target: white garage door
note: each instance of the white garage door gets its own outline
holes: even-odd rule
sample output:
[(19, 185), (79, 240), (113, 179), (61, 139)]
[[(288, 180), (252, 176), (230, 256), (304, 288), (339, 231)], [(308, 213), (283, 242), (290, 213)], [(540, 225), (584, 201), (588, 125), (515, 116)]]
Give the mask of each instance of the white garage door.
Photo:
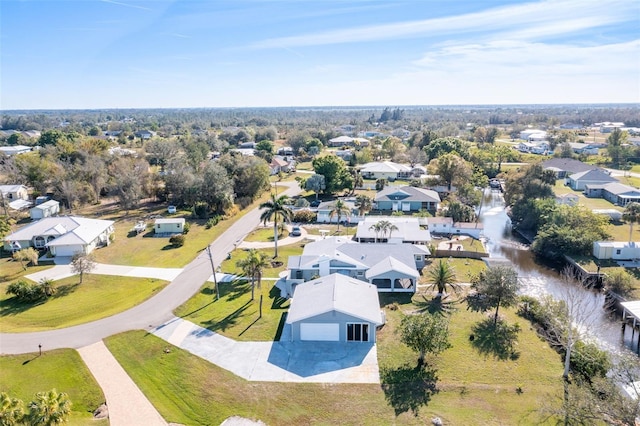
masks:
[(71, 245), (69, 246), (56, 246), (55, 249), (55, 255), (58, 256), (65, 257), (72, 256), (76, 253), (82, 251), (82, 246), (76, 245)]
[(304, 341), (339, 341), (339, 323), (300, 323), (300, 338)]

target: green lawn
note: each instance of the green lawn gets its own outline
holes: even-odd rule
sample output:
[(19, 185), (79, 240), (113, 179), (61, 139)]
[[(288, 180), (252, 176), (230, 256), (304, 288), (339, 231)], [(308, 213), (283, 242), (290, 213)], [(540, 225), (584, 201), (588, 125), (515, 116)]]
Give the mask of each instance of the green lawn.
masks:
[(75, 276), (54, 282), (58, 292), (45, 303), (37, 304), (23, 304), (6, 294), (8, 283), (0, 284), (0, 328), (4, 332), (30, 332), (62, 328), (85, 323), (110, 316), (128, 309), (139, 304), (161, 290), (168, 282), (156, 279), (134, 278), (100, 275), (86, 274), (83, 283), (79, 285), (79, 277)]
[(0, 389), (13, 397), (21, 399), (24, 403), (26, 408), (37, 392), (46, 391), (54, 388), (58, 391), (67, 393), (72, 403), (72, 414), (70, 420), (70, 425), (108, 425), (108, 420), (93, 421), (92, 412), (106, 400), (102, 391), (76, 351), (69, 349), (46, 351), (40, 356), (36, 353), (17, 355), (9, 355), (0, 357)]
[(9, 282), (14, 281), (26, 275), (52, 268), (52, 264), (33, 266), (28, 266), (26, 270), (24, 270), (20, 263), (9, 257), (0, 258), (0, 283)]
[[(284, 313), (289, 309), (289, 301), (280, 298), (280, 291), (274, 287), (275, 280), (270, 278), (277, 278), (280, 272), (285, 271), (288, 256), (302, 253), (301, 244), (292, 245), (279, 247), (279, 258), (273, 260), (283, 263), (282, 265), (265, 269), (261, 289), (255, 288), (254, 301), (251, 300), (251, 283), (243, 281), (238, 281), (220, 284), (220, 291), (221, 299), (217, 302), (214, 284), (207, 282), (198, 293), (181, 306), (175, 310), (175, 314), (199, 325), (234, 339), (244, 341), (269, 341), (274, 340), (281, 330), (284, 319)], [(235, 250), (232, 254), (232, 258), (223, 262), (221, 270), (228, 273), (241, 275), (241, 270), (234, 264), (239, 260), (247, 256), (247, 252), (243, 250)], [(264, 249), (259, 250), (267, 254), (269, 261), (272, 261), (273, 249)], [(263, 295), (262, 318), (259, 318), (260, 296)]]
[[(441, 258), (446, 260), (453, 268), (455, 272), (457, 280), (460, 282), (470, 282), (472, 277), (477, 275), (486, 268), (486, 264), (483, 260), (463, 258)], [(429, 269), (441, 259), (439, 258), (432, 258), (429, 265), (426, 266), (423, 270), (420, 279), (420, 283), (429, 283)]]
[[(250, 233), (245, 237), (244, 241), (253, 242), (274, 242), (274, 234), (273, 227), (269, 226), (265, 227), (261, 226), (261, 227), (257, 228)], [(285, 235), (283, 233), (279, 233), (279, 240), (283, 238), (289, 234)]]
[[(491, 352), (483, 352), (469, 340), (473, 328), (485, 316), (467, 311), (464, 305), (455, 306), (450, 325), (452, 347), (437, 358), (428, 358), (428, 365), (421, 375), (416, 368), (417, 354), (401, 344), (395, 331), (403, 311), (410, 312), (427, 307), (429, 300), (416, 295), (412, 304), (409, 296), (383, 297), (387, 323), (378, 333), (378, 354), (383, 385), (267, 383), (246, 381), (176, 347), (165, 354), (166, 342), (141, 331), (130, 332), (106, 338), (106, 345), (167, 421), (189, 424), (216, 424), (233, 415), (262, 420), (268, 424), (351, 424), (355, 425), (428, 424), (433, 417), (440, 416), (446, 424), (537, 424), (542, 421), (538, 410), (544, 401), (557, 402), (562, 390), (562, 365), (559, 355), (537, 336), (525, 320), (517, 318), (512, 310), (505, 310), (509, 323), (519, 322), (523, 328), (518, 337), (517, 356), (512, 359), (503, 359)], [(357, 403), (352, 399), (357, 394)]]
[(604, 199), (600, 198), (589, 198), (584, 195), (581, 191), (575, 191), (568, 186), (564, 185), (564, 179), (558, 179), (553, 189), (555, 194), (558, 195), (573, 194), (579, 197), (578, 203), (585, 206), (590, 209), (613, 209), (623, 211), (623, 208), (615, 205)]

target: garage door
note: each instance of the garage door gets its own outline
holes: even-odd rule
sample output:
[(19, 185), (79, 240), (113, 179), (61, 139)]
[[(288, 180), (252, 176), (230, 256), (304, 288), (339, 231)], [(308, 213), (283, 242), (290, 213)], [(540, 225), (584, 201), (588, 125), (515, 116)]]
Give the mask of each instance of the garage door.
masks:
[(339, 323), (300, 323), (300, 338), (304, 341), (339, 341)]

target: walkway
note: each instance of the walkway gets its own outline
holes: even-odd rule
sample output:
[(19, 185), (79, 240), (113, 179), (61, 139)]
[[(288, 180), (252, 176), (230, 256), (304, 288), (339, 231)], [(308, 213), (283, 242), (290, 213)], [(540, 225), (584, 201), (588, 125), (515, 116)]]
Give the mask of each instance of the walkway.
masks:
[[(121, 265), (96, 264), (95, 268), (89, 273), (93, 274), (119, 276), (129, 277), (152, 278), (161, 279), (167, 281), (172, 281), (184, 270), (181, 268), (164, 268), (142, 267), (136, 267)], [(60, 280), (75, 275), (71, 270), (71, 265), (66, 264), (64, 265), (56, 265), (49, 269), (24, 276), (33, 281), (38, 282), (43, 279)]]
[(149, 426), (166, 426), (167, 424), (157, 411), (108, 350), (102, 341), (78, 349), (79, 354), (97, 381), (105, 396), (109, 414), (109, 425), (116, 426), (144, 425)]
[(288, 342), (288, 330), (286, 326), (281, 342), (238, 342), (189, 322), (180, 318), (174, 318), (151, 331), (155, 335), (170, 343), (221, 367), (249, 381), (327, 383), (380, 383), (376, 345), (364, 343), (313, 342)]

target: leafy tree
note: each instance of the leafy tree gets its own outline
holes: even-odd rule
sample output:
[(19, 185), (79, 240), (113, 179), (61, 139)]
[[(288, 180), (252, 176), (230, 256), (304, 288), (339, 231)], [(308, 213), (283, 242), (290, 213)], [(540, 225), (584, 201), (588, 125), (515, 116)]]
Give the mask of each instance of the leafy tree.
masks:
[(520, 286), (518, 279), (517, 273), (513, 268), (504, 266), (494, 266), (481, 271), (477, 276), (472, 279), (472, 288), (477, 293), (469, 296), (468, 301), (471, 308), (475, 310), (485, 311), (495, 307), (495, 312), (493, 322), (496, 327), (500, 307), (509, 307), (515, 305), (518, 300), (518, 293)]
[(278, 239), (278, 224), (280, 221), (285, 222), (290, 222), (293, 215), (293, 213), (286, 203), (289, 197), (285, 195), (278, 196), (272, 192), (270, 200), (267, 201), (260, 204), (259, 208), (263, 209), (260, 218), (266, 226), (267, 221), (273, 221), (274, 231), (274, 245), (275, 247), (274, 258), (278, 258), (278, 247), (277, 243)]
[(426, 153), (418, 147), (415, 146), (407, 150), (406, 154), (411, 167), (413, 167), (419, 164), (423, 164), (426, 161), (427, 157)]
[(360, 194), (356, 196), (355, 206), (358, 207), (360, 216), (363, 216), (372, 209), (373, 205), (373, 202), (371, 198), (366, 195), (362, 194)]
[(149, 175), (147, 162), (143, 160), (130, 157), (120, 157), (111, 164), (109, 169), (109, 173), (111, 180), (111, 188), (117, 197), (122, 208), (128, 211), (134, 208), (145, 195), (145, 185), (148, 181)]
[(186, 238), (184, 234), (178, 234), (176, 235), (172, 235), (169, 240), (169, 243), (173, 246), (178, 248), (184, 246), (184, 244), (186, 240)]
[(618, 294), (628, 299), (632, 295), (635, 287), (635, 278), (628, 272), (624, 269), (612, 269), (605, 274), (604, 281), (604, 286), (609, 290)]
[(20, 424), (24, 416), (24, 404), (22, 400), (16, 398), (12, 398), (5, 392), (0, 392), (0, 426), (14, 426)]
[(236, 266), (242, 269), (244, 275), (251, 280), (251, 300), (254, 300), (254, 291), (256, 280), (259, 288), (260, 288), (263, 271), (268, 265), (267, 259), (265, 254), (254, 249), (250, 249), (246, 258), (237, 261)]
[(12, 256), (14, 260), (20, 262), (23, 270), (27, 270), (26, 265), (30, 263), (35, 266), (39, 265), (38, 264), (39, 252), (32, 247), (30, 247), (14, 252)]
[(337, 222), (338, 226), (336, 231), (339, 232), (340, 223), (343, 216), (348, 217), (351, 212), (349, 208), (343, 200), (337, 200), (333, 205), (329, 213), (330, 219), (337, 216)]
[(5, 236), (9, 234), (11, 231), (11, 220), (9, 216), (3, 215), (1, 216), (0, 217), (0, 240), (3, 240)]
[(413, 315), (407, 315), (402, 319), (399, 330), (402, 342), (415, 351), (419, 352), (419, 357), (418, 361), (420, 366), (424, 364), (424, 359), (427, 353), (431, 353), (437, 355), (443, 351), (451, 347), (448, 338), (449, 333), (447, 319), (441, 316), (436, 316), (428, 313)]
[(206, 202), (210, 210), (216, 213), (223, 213), (225, 209), (229, 208), (233, 202), (233, 184), (224, 167), (216, 162), (209, 162), (202, 171), (202, 177), (201, 186), (199, 192), (199, 201)]
[(469, 143), (457, 138), (446, 137), (444, 138), (439, 138), (432, 141), (427, 145), (425, 146), (424, 150), (427, 156), (429, 162), (446, 154), (455, 154), (468, 161), (470, 155), (469, 148)]
[(256, 154), (262, 158), (267, 159), (265, 160), (270, 161), (274, 153), (274, 145), (272, 141), (267, 139), (259, 141), (256, 145), (255, 150), (256, 150)]
[(240, 155), (234, 156), (225, 153), (218, 161), (226, 170), (228, 175), (233, 182), (233, 190), (238, 200), (245, 197), (253, 201), (270, 187), (269, 177), (270, 173), (269, 167), (265, 160), (254, 156), (244, 156)]
[(96, 263), (92, 254), (86, 254), (81, 252), (77, 252), (72, 256), (71, 263), (71, 271), (75, 274), (80, 274), (80, 283), (84, 282), (83, 281), (83, 277), (84, 273), (90, 273), (96, 267)]
[(629, 242), (633, 241), (632, 233), (633, 231), (633, 225), (639, 221), (640, 221), (640, 203), (636, 202), (631, 202), (626, 206), (622, 216), (623, 220), (628, 221), (630, 229), (629, 234)]
[(467, 181), (471, 178), (472, 172), (471, 168), (465, 160), (457, 155), (453, 154), (445, 154), (433, 160), (429, 163), (429, 168), (432, 173), (438, 175), (441, 182), (447, 186), (449, 191), (451, 191), (452, 185)]
[(384, 189), (387, 184), (387, 180), (384, 178), (378, 178), (375, 183), (375, 187), (376, 191), (380, 191)]
[(455, 268), (446, 261), (439, 258), (438, 262), (432, 265), (428, 272), (428, 278), (432, 288), (438, 291), (436, 298), (440, 299), (446, 293), (447, 287), (457, 293), (461, 288), (456, 277)]
[(26, 137), (23, 134), (19, 133), (12, 133), (7, 139), (7, 144), (10, 145), (24, 145), (26, 141)]
[(620, 165), (622, 161), (626, 159), (629, 155), (629, 149), (624, 146), (626, 142), (628, 134), (622, 131), (618, 128), (615, 128), (611, 133), (607, 139), (607, 153), (610, 158), (613, 165)]
[(519, 200), (530, 200), (540, 198), (552, 198), (554, 195), (552, 186), (555, 182), (555, 174), (549, 170), (545, 171), (540, 164), (533, 164), (522, 168), (516, 173), (509, 174), (505, 183), (505, 200), (509, 206), (514, 206)]
[(69, 140), (69, 136), (61, 131), (56, 129), (52, 129), (54, 130), (49, 130), (42, 132), (37, 144), (43, 147), (49, 145), (54, 146), (62, 141)]
[(476, 218), (475, 212), (473, 208), (460, 202), (456, 200), (453, 200), (448, 203), (448, 207), (445, 213), (445, 217), (451, 217), (454, 222), (473, 222)]
[(511, 159), (514, 154), (512, 149), (507, 146), (503, 145), (495, 145), (491, 148), (491, 152), (497, 164), (497, 172), (500, 173), (502, 164), (506, 159)]
[(326, 156), (315, 158), (312, 163), (315, 173), (325, 176), (325, 192), (332, 194), (344, 189), (352, 188), (353, 184), (353, 179), (351, 175), (348, 171), (347, 167), (344, 161), (336, 156), (330, 155)]
[(166, 166), (170, 160), (178, 155), (179, 149), (179, 144), (176, 142), (161, 138), (156, 138), (148, 141), (145, 146), (145, 151), (150, 164), (155, 164), (160, 166), (163, 173)]
[(28, 417), (30, 424), (35, 425), (51, 426), (68, 422), (71, 411), (72, 403), (66, 393), (59, 393), (54, 389), (47, 392), (38, 392), (35, 396), (35, 400), (30, 403)]
[(305, 189), (310, 190), (315, 192), (315, 199), (318, 200), (318, 194), (323, 191), (326, 187), (325, 182), (325, 176), (318, 174), (314, 174), (307, 178), (305, 182)]

